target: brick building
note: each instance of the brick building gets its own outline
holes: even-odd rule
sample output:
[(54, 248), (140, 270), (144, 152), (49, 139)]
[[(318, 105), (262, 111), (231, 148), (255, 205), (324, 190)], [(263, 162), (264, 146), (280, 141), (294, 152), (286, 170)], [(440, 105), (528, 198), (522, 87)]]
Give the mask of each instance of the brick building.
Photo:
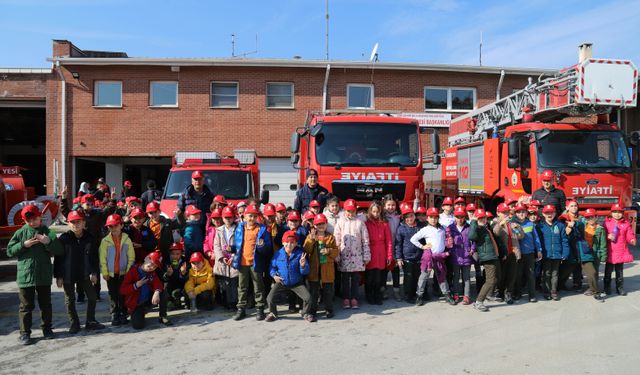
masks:
[[(365, 108), (416, 113), (431, 113), (454, 117), (495, 100), (501, 70), (506, 74), (499, 94), (503, 96), (527, 85), (527, 79), (550, 71), (535, 69), (377, 62), (304, 60), (297, 59), (195, 58), (131, 58), (124, 53), (81, 50), (66, 40), (53, 40), (52, 72), (34, 73), (34, 81), (43, 73), (46, 77), (33, 91), (46, 92), (46, 161), (46, 184), (49, 194), (64, 184), (77, 188), (82, 180), (92, 182), (104, 175), (111, 186), (120, 186), (125, 178), (140, 187), (151, 177), (162, 186), (175, 152), (189, 150), (213, 150), (228, 155), (235, 149), (252, 148), (261, 157), (262, 183), (278, 183), (281, 190), (272, 195), (274, 201), (292, 199), (289, 185), (295, 182), (295, 173), (289, 161), (289, 142), (292, 131), (303, 124), (308, 112), (324, 109)], [(20, 81), (17, 77), (0, 82), (0, 107), (7, 97), (15, 97)], [(627, 129), (635, 129), (636, 125), (628, 125)], [(446, 134), (446, 126), (439, 131)]]

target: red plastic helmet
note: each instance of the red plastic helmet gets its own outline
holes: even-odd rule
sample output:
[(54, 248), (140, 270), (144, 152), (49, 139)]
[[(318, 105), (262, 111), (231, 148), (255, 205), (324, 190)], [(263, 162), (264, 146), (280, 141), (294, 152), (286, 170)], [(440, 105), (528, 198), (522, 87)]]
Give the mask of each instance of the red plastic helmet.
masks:
[(183, 243), (181, 242), (174, 242), (170, 247), (169, 249), (170, 251), (177, 250), (181, 251), (181, 253), (184, 249)]
[(136, 207), (131, 211), (130, 216), (132, 218), (140, 217), (144, 217), (146, 216), (144, 211), (140, 208)]
[(72, 199), (74, 200), (72, 201), (74, 205), (76, 204), (80, 204), (81, 202), (81, 197), (77, 197)]
[(442, 203), (442, 205), (453, 205), (453, 199), (450, 197), (445, 197)]
[(315, 216), (313, 223), (315, 225), (323, 224), (324, 223), (328, 223), (327, 217), (324, 214), (320, 213)]
[(111, 214), (113, 215), (109, 215), (106, 221), (106, 226), (110, 226), (122, 224), (123, 222), (122, 217), (118, 214)]
[(213, 202), (216, 203), (224, 204), (226, 205), (227, 203), (224, 196), (222, 195), (216, 195), (214, 198)]
[(515, 210), (516, 212), (521, 211), (526, 211), (527, 209), (527, 208), (524, 204), (520, 203), (519, 203), (515, 206)]
[(348, 199), (344, 202), (343, 209), (347, 211), (356, 211), (357, 209), (357, 205), (355, 200), (353, 199)]
[(315, 214), (314, 213), (310, 211), (306, 211), (303, 216), (303, 219), (306, 220), (313, 220), (315, 218)]
[(527, 208), (528, 213), (531, 214), (533, 213), (538, 214), (538, 207), (534, 205), (529, 205)]
[(287, 221), (301, 221), (301, 218), (300, 213), (294, 210), (289, 213), (287, 217)]
[(204, 176), (201, 171), (197, 170), (193, 172), (192, 173), (191, 178), (194, 179), (200, 179), (204, 178)]
[(273, 204), (269, 203), (266, 203), (263, 210), (265, 216), (275, 216), (276, 214), (276, 208)]
[(542, 174), (541, 178), (543, 182), (544, 181), (551, 181), (554, 179), (554, 175), (553, 171), (549, 170), (545, 170)]
[(146, 207), (146, 213), (150, 213), (159, 211), (160, 209), (160, 208), (157, 202), (153, 201), (153, 202), (148, 203)]
[(474, 211), (474, 216), (476, 219), (485, 218), (487, 217), (487, 214), (485, 210), (483, 209), (478, 209)]
[(476, 209), (477, 209), (475, 204), (471, 203), (470, 203), (466, 205), (466, 211), (476, 211)]
[(188, 205), (186, 208), (185, 213), (187, 216), (199, 214), (203, 212), (194, 205)]
[(427, 210), (427, 216), (434, 217), (439, 217), (440, 213), (438, 209), (434, 207), (432, 207)]
[(78, 211), (71, 211), (67, 216), (67, 221), (71, 222), (74, 221), (79, 220), (83, 220), (85, 219), (85, 215), (82, 212)]
[(541, 202), (540, 201), (536, 199), (537, 200), (533, 200), (530, 202), (530, 206), (531, 205), (538, 207), (542, 207), (543, 206)]
[(211, 213), (211, 218), (218, 218), (216, 219), (222, 218), (222, 212), (220, 208), (215, 208)]
[(123, 208), (125, 204), (123, 203), (125, 202), (119, 201), (116, 204), (116, 206), (119, 208)]
[(624, 207), (618, 203), (612, 205), (610, 211), (624, 211)]
[(319, 207), (317, 208), (321, 207), (321, 206), (320, 202), (316, 200), (312, 200), (309, 205), (311, 207)]
[(401, 206), (401, 214), (404, 215), (409, 214), (413, 214), (414, 212), (413, 208), (410, 205), (406, 204)]
[(556, 211), (556, 207), (553, 205), (545, 205), (542, 211), (544, 213), (555, 213)]
[(282, 238), (282, 242), (285, 243), (289, 242), (293, 242), (297, 243), (298, 241), (298, 237), (295, 231), (289, 230), (284, 233)]
[(453, 215), (456, 217), (467, 217), (467, 214), (464, 208), (463, 207), (459, 207), (455, 209)]
[(155, 251), (149, 254), (145, 257), (157, 267), (161, 267), (162, 265), (162, 254), (159, 252)]
[(81, 197), (81, 203), (85, 203), (89, 202), (93, 203), (95, 201), (95, 197), (93, 195), (89, 194), (86, 194)]
[(493, 218), (494, 216), (490, 211), (486, 211), (486, 218), (489, 219)]
[(222, 211), (221, 216), (224, 218), (234, 218), (235, 216), (235, 214), (232, 207), (226, 206)]
[(259, 215), (260, 213), (258, 209), (254, 204), (247, 206), (247, 207), (244, 212), (245, 216), (247, 214)]
[(510, 210), (509, 206), (505, 203), (500, 203), (497, 207), (497, 211), (498, 213), (502, 213), (509, 212)]
[(125, 181), (124, 181), (123, 185), (128, 188), (131, 188), (132, 186), (132, 185), (131, 181), (127, 180)]
[(125, 198), (125, 201), (128, 206), (129, 205), (134, 202), (141, 203), (141, 200), (138, 198), (134, 196), (129, 196)]
[(420, 206), (416, 209), (415, 213), (418, 214), (427, 214), (427, 209), (424, 207)]
[(287, 210), (287, 206), (282, 203), (277, 203), (275, 206), (276, 213), (277, 212), (282, 212)]
[(564, 222), (569, 221), (569, 220), (566, 214), (561, 214), (558, 218), (558, 220), (564, 223)]
[(204, 260), (203, 254), (200, 252), (194, 252), (190, 257), (190, 263), (194, 263), (203, 262)]
[(513, 198), (508, 198), (505, 200), (505, 204), (508, 206), (512, 205), (513, 204), (517, 204), (518, 202), (518, 200)]
[(99, 200), (95, 200), (94, 202), (94, 206), (97, 208), (99, 208), (103, 206), (103, 202)]
[(584, 211), (586, 212), (583, 213), (583, 217), (588, 218), (596, 216), (596, 213), (595, 209), (590, 208)]
[(464, 198), (460, 197), (459, 197), (455, 199), (454, 204), (459, 205), (457, 204), (461, 204), (465, 205), (466, 203)]

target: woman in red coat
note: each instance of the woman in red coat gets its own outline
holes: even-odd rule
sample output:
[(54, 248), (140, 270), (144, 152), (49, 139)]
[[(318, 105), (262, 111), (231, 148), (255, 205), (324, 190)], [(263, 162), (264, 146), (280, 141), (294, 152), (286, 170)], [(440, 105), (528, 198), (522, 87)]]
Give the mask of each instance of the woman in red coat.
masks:
[(393, 241), (389, 225), (382, 215), (382, 204), (374, 200), (368, 210), (366, 225), (368, 231), (370, 243), (371, 261), (366, 265), (365, 276), (365, 293), (368, 304), (382, 305), (383, 298), (381, 288), (387, 280), (382, 280), (383, 271), (393, 260)]

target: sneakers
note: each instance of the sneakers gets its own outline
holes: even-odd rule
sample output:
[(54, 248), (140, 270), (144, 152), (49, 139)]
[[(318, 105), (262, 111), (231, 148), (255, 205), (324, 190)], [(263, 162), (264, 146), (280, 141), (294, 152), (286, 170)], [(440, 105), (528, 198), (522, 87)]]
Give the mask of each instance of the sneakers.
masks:
[(343, 309), (349, 309), (351, 308), (351, 304), (349, 299), (344, 299), (343, 302)]
[(425, 303), (422, 296), (418, 295), (416, 299), (415, 304), (417, 306), (423, 306)]
[(359, 309), (359, 307), (357, 299), (353, 298), (353, 300), (352, 298), (350, 302), (351, 304), (351, 308), (354, 309)]
[(454, 306), (458, 303), (451, 297), (451, 295), (447, 293), (446, 293), (445, 294), (445, 301), (451, 305)]
[(326, 314), (326, 318), (329, 319), (334, 317), (335, 315), (333, 311), (327, 311)]
[(487, 312), (488, 310), (488, 309), (484, 304), (483, 302), (476, 301), (473, 305), (473, 307), (479, 311), (483, 312)]
[(306, 314), (304, 318), (307, 322), (312, 323), (317, 321), (315, 315), (311, 314)]
[(265, 319), (266, 322), (273, 322), (277, 320), (277, 316), (272, 313), (268, 313)]
[(163, 316), (159, 317), (159, 323), (165, 326), (172, 326), (173, 324), (168, 318), (167, 316)]
[(550, 294), (545, 293), (544, 296), (545, 300), (551, 300), (552, 298)]
[(100, 330), (105, 328), (106, 327), (102, 324), (96, 321), (88, 321), (87, 323), (86, 321), (85, 328), (87, 330)]
[(594, 293), (589, 289), (587, 289), (583, 294), (586, 296), (590, 297), (594, 295)]
[(80, 324), (79, 322), (76, 322), (72, 323), (68, 331), (69, 334), (77, 334), (80, 330)]
[(465, 305), (470, 305), (471, 303), (470, 298), (468, 296), (465, 296), (464, 295), (463, 300), (462, 304)]
[(605, 298), (604, 293), (600, 294), (601, 293), (597, 293), (593, 294), (593, 297), (596, 301), (601, 302), (605, 302)]
[(616, 291), (618, 295), (625, 296), (627, 295), (627, 292), (621, 287), (619, 288), (617, 288)]
[(514, 304), (514, 301), (511, 294), (509, 293), (505, 293), (505, 302), (510, 305)]
[(25, 345), (29, 345), (33, 344), (33, 340), (31, 338), (29, 334), (23, 334), (19, 336), (18, 341), (21, 344), (27, 346)]
[(46, 328), (48, 329), (43, 329), (43, 334), (44, 338), (48, 340), (56, 338), (55, 337), (55, 335), (51, 328)]
[(485, 298), (488, 300), (492, 302), (500, 302), (498, 303), (504, 302), (503, 298), (499, 297), (501, 296), (495, 296), (489, 295)]
[(400, 288), (393, 288), (393, 291), (394, 297), (397, 302), (401, 302), (403, 300), (401, 295)]
[(459, 295), (457, 293), (453, 295), (453, 298), (456, 303), (458, 303), (460, 299)]
[(265, 320), (265, 316), (264, 309), (260, 308), (258, 308), (256, 314), (256, 320), (259, 321)]
[(114, 326), (118, 326), (122, 325), (120, 318), (118, 315), (113, 315), (112, 318), (111, 325)]
[(560, 299), (559, 295), (557, 294), (559, 293), (553, 293), (552, 291), (551, 298), (552, 299), (555, 301), (559, 301)]
[(245, 318), (246, 317), (246, 313), (244, 309), (238, 308), (237, 311), (232, 318), (235, 321), (239, 321)]
[(538, 301), (536, 297), (530, 297), (529, 300), (530, 303), (537, 303), (537, 301)]

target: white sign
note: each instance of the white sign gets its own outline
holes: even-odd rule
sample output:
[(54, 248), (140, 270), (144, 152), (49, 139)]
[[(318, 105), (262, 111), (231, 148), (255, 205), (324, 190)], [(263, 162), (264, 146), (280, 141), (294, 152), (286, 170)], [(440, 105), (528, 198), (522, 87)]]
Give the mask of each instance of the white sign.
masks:
[(420, 126), (429, 127), (444, 127), (448, 128), (451, 123), (451, 113), (425, 113), (419, 112), (417, 113), (400, 113), (394, 116), (417, 120)]

